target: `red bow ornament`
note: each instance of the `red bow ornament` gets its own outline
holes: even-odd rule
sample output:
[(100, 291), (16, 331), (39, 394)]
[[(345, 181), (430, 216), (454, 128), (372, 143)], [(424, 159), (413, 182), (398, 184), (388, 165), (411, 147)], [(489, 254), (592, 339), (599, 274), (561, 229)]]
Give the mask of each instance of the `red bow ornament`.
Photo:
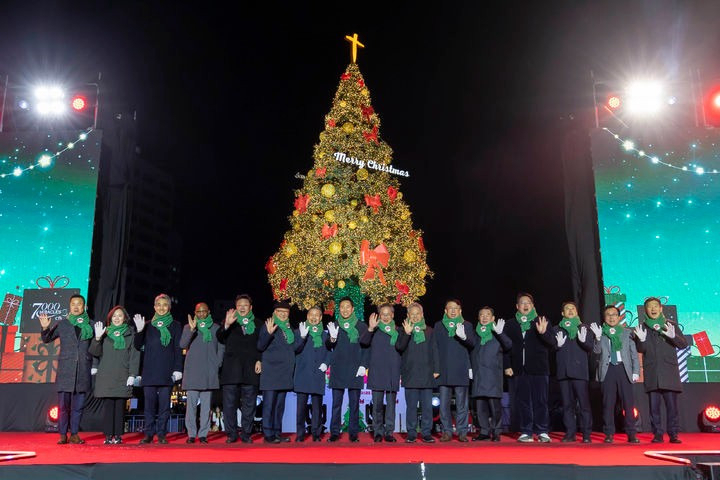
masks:
[(387, 267), (389, 260), (389, 253), (386, 246), (382, 243), (374, 249), (370, 249), (368, 240), (362, 240), (360, 251), (360, 265), (368, 265), (363, 279), (364, 281), (374, 279), (377, 268), (377, 274), (382, 284), (385, 285), (386, 283), (381, 267)]
[(309, 203), (310, 197), (309, 199), (309, 194), (304, 194), (306, 195), (300, 195), (296, 198), (294, 203), (295, 209), (299, 211), (302, 215), (303, 212), (304, 214), (307, 209)]
[(364, 136), (366, 142), (375, 141), (375, 143), (379, 144), (378, 135), (378, 129), (377, 125), (375, 125), (372, 130), (371, 132), (363, 132), (363, 136)]
[(380, 200), (380, 196), (378, 195), (370, 196), (372, 195), (365, 194), (365, 199), (366, 205), (373, 208), (373, 213), (378, 213), (378, 208), (382, 205)]
[(327, 167), (323, 167), (321, 168), (317, 168), (315, 171), (315, 176), (318, 178), (324, 178), (326, 175)]
[(341, 80), (349, 80), (351, 78), (351, 74), (347, 73), (343, 73), (341, 76)]
[(388, 197), (390, 198), (391, 202), (395, 200), (397, 196), (398, 192), (399, 191), (395, 188), (391, 186), (389, 186), (387, 190)]
[(336, 223), (335, 223), (331, 226), (327, 224), (325, 224), (322, 228), (322, 235), (323, 239), (325, 239), (336, 236), (338, 231), (338, 228)]
[(270, 274), (274, 274), (276, 270), (277, 266), (275, 262), (274, 263), (274, 258), (275, 257), (271, 256), (265, 265), (265, 267), (266, 271)]
[(402, 296), (405, 295), (409, 294), (409, 286), (406, 284), (399, 282), (401, 281), (396, 280), (395, 285), (399, 293), (398, 294), (396, 298), (395, 303), (400, 303), (401, 301)]
[(369, 124), (370, 121), (370, 116), (374, 114), (374, 110), (372, 106), (364, 107), (365, 106), (361, 107), (362, 114), (365, 119)]

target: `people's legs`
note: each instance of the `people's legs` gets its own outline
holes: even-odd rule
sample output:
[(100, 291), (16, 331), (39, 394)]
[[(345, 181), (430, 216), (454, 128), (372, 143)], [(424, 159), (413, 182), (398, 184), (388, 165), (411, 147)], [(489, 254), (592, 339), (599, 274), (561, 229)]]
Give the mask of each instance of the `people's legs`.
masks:
[(188, 437), (193, 438), (197, 437), (198, 430), (197, 427), (197, 405), (200, 394), (200, 392), (196, 390), (187, 390), (187, 399), (186, 408), (185, 423), (188, 433)]
[(314, 436), (320, 436), (322, 432), (321, 417), (321, 412), (322, 406), (323, 396), (319, 394), (311, 394), (311, 431)]
[(386, 394), (386, 406), (384, 410), (384, 429), (385, 435), (393, 435), (395, 426), (396, 404), (397, 392), (393, 391), (387, 391)]
[(79, 432), (80, 424), (85, 404), (86, 393), (82, 392), (72, 394), (71, 399), (72, 404), (71, 406), (70, 429), (71, 434), (75, 435)]
[(549, 415), (548, 400), (549, 378), (547, 375), (530, 375), (531, 383), (531, 390), (533, 410), (532, 412), (533, 424), (533, 429), (536, 434), (549, 433)]
[(452, 436), (453, 431), (452, 426), (451, 404), (452, 392), (452, 387), (446, 386), (439, 386), (440, 402), (440, 416), (441, 426), (443, 433)]
[(577, 427), (577, 421), (575, 411), (575, 398), (573, 394), (573, 385), (571, 379), (558, 380), (558, 385), (560, 390), (563, 414), (563, 422), (565, 429), (565, 436), (575, 438)]
[(199, 392), (200, 406), (200, 415), (198, 437), (202, 438), (206, 438), (210, 430), (211, 424), (211, 416), (210, 412), (212, 391), (206, 390)]
[(477, 421), (479, 428), (479, 433), (482, 435), (490, 435), (492, 429), (489, 417), (490, 417), (490, 412), (489, 397), (476, 397), (475, 399)]
[(611, 364), (608, 367), (605, 378), (601, 383), (602, 400), (603, 410), (603, 431), (606, 436), (612, 436), (615, 432), (615, 409), (618, 393), (618, 373), (624, 374), (622, 368)]
[(124, 433), (124, 419), (126, 400), (125, 398), (115, 398), (111, 399), (114, 405), (113, 412), (113, 435), (119, 439)]
[(276, 391), (276, 394), (273, 409), (273, 421), (272, 419), (274, 436), (276, 437), (280, 437), (282, 433), (282, 423), (284, 414), (287, 391), (283, 390), (284, 391)]
[(103, 433), (106, 438), (112, 436), (114, 433), (114, 422), (115, 398), (102, 398), (102, 403)]
[(661, 409), (662, 394), (658, 391), (651, 391), (647, 393), (649, 397), (650, 411), (651, 427), (652, 431), (655, 436), (662, 436), (664, 432), (662, 424)]
[(663, 397), (665, 402), (667, 417), (667, 431), (671, 438), (677, 437), (680, 429), (679, 421), (678, 398), (678, 392), (672, 391), (663, 391)]
[(420, 389), (410, 388), (405, 388), (404, 390), (406, 405), (406, 410), (405, 414), (406, 418), (406, 424), (407, 434), (409, 439), (415, 439), (417, 435), (418, 406)]
[(589, 394), (588, 381), (579, 379), (572, 382), (574, 395), (578, 402), (580, 417), (580, 426), (584, 439), (590, 436), (592, 429), (592, 413), (590, 403)]
[(344, 389), (332, 389), (332, 412), (330, 429), (331, 435), (335, 436), (340, 435), (341, 426), (342, 420), (342, 405), (344, 393)]
[(519, 384), (519, 377), (513, 376), (508, 378), (508, 397), (510, 409), (510, 431), (515, 432), (521, 431), (520, 411), (519, 402), (517, 395)]
[(156, 417), (158, 410), (158, 388), (153, 386), (143, 386), (144, 400), (144, 433), (146, 437), (153, 437), (157, 432), (157, 424)]
[(296, 432), (297, 436), (304, 436), (306, 432), (307, 404), (308, 400), (308, 393), (296, 393)]
[(531, 376), (527, 375), (522, 375), (515, 377), (516, 387), (514, 398), (516, 406), (520, 432), (523, 434), (532, 436), (533, 432), (533, 413), (532, 390)]
[(468, 431), (468, 414), (469, 410), (468, 399), (468, 386), (456, 386), (454, 390), (456, 401), (456, 429), (459, 437), (466, 436)]
[(372, 400), (373, 406), (372, 410), (373, 414), (373, 434), (375, 437), (380, 436), (384, 436), (384, 425), (383, 421), (384, 411), (383, 405), (384, 399), (384, 391), (380, 390), (372, 390)]
[(157, 432), (159, 438), (163, 438), (167, 435), (168, 424), (170, 416), (170, 408), (171, 386), (160, 386), (158, 389), (158, 409)]
[(625, 413), (625, 431), (628, 437), (634, 437), (637, 431), (636, 422), (634, 415), (635, 406), (634, 395), (632, 385), (625, 372), (622, 366), (619, 369), (622, 375), (619, 381), (619, 386), (622, 399), (622, 406)]
[(348, 389), (348, 396), (349, 420), (348, 431), (351, 436), (357, 436), (359, 432), (359, 404), (361, 389)]
[[(262, 423), (263, 433), (266, 439), (270, 439), (274, 438), (274, 418), (277, 394), (277, 392), (273, 390), (262, 391), (263, 398)], [(243, 423), (244, 425), (245, 416), (243, 413)]]
[(502, 411), (501, 398), (491, 397), (487, 399), (490, 411), (490, 435), (495, 437), (499, 437), (502, 427)]
[(226, 384), (222, 386), (222, 419), (228, 439), (233, 440), (237, 438), (237, 416), (236, 412), (238, 407), (238, 392), (239, 386), (236, 384)]
[(424, 436), (430, 436), (432, 432), (433, 421), (432, 392), (432, 388), (425, 388), (423, 389), (419, 389), (420, 407), (421, 413), (421, 434)]
[[(258, 387), (254, 385), (244, 385), (240, 385), (240, 403), (242, 434), (244, 438), (249, 438), (252, 434), (252, 430), (255, 417), (257, 399)], [(235, 417), (235, 422), (237, 425), (236, 412), (232, 412)], [(263, 399), (264, 405), (265, 403), (265, 399)]]
[(58, 406), (59, 412), (58, 427), (58, 431), (60, 435), (67, 435), (70, 419), (70, 414), (72, 401), (71, 400), (72, 392), (58, 392)]

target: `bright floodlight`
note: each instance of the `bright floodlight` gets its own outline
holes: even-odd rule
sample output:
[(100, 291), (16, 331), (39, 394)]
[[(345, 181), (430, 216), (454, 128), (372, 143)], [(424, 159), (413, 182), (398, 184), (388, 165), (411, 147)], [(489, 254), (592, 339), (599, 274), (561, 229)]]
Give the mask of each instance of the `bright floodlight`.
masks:
[(658, 113), (666, 101), (663, 97), (663, 89), (660, 83), (655, 81), (638, 81), (630, 85), (626, 91), (627, 95), (626, 104), (627, 111), (634, 115), (653, 115)]
[(66, 109), (64, 101), (64, 93), (62, 88), (58, 86), (40, 86), (35, 88), (34, 93), (36, 100), (36, 111), (42, 116), (58, 116), (64, 113)]

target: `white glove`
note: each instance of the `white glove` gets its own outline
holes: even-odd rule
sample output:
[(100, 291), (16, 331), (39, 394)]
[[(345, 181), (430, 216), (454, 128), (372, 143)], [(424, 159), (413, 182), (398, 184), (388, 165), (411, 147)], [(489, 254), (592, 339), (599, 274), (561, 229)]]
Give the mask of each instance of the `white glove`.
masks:
[(634, 328), (634, 332), (636, 336), (640, 341), (641, 342), (645, 342), (647, 337), (647, 330), (641, 325), (639, 325)]
[(632, 379), (633, 383), (636, 383), (639, 379), (639, 375), (637, 374), (632, 374)]
[(338, 327), (334, 322), (328, 323), (328, 332), (330, 336), (332, 339), (336, 339), (338, 336), (339, 330), (339, 326)]
[(301, 322), (299, 325), (299, 331), (302, 339), (303, 338), (304, 339), (307, 335), (309, 331), (309, 329), (306, 324), (306, 322)]
[(466, 341), (467, 337), (465, 330), (464, 323), (459, 323), (456, 328), (456, 335), (461, 339)]
[(596, 340), (600, 340), (600, 339), (602, 335), (602, 330), (600, 326), (593, 322), (590, 326), (590, 330), (592, 331), (596, 338)]
[(666, 330), (661, 330), (661, 333), (665, 335), (670, 339), (675, 338), (676, 334), (675, 328), (673, 324), (670, 322), (666, 322)]
[(126, 386), (133, 386), (135, 382), (135, 377), (131, 376), (129, 376), (126, 383)]
[(136, 376), (135, 378), (135, 382), (134, 386), (138, 387), (141, 386), (142, 381), (142, 377), (140, 376)]
[(321, 363), (319, 367), (319, 370), (324, 373), (325, 372), (326, 372), (328, 367), (327, 366), (325, 363)]
[(471, 380), (473, 379), (473, 373), (472, 369), (469, 369), (468, 373), (470, 381)]
[(498, 335), (503, 333), (504, 328), (505, 324), (505, 320), (501, 318), (497, 320), (493, 326), (493, 329)]
[(558, 348), (561, 348), (565, 343), (567, 338), (566, 337), (562, 332), (557, 332), (556, 336), (555, 336), (557, 343)]
[(359, 377), (364, 377), (366, 373), (366, 369), (364, 366), (360, 366), (357, 371), (356, 376)]
[(145, 326), (145, 321), (144, 317), (139, 314), (135, 314), (133, 318), (134, 324), (135, 322), (136, 329), (138, 333), (142, 332)]
[(106, 330), (106, 329), (102, 322), (98, 321), (94, 325), (95, 338), (99, 341), (102, 337)]
[(176, 371), (175, 370), (172, 374), (172, 378), (173, 382), (176, 382), (182, 379), (182, 372)]
[(580, 341), (580, 342), (584, 343), (586, 341), (587, 335), (587, 330), (585, 326), (581, 326), (579, 327), (577, 336)]
[(93, 367), (91, 369), (91, 375), (96, 375), (98, 370), (97, 368)]

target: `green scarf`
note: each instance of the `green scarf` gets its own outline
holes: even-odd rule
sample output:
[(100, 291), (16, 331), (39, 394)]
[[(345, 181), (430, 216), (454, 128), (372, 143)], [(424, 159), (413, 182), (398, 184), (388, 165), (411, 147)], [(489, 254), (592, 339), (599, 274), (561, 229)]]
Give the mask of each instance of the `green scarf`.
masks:
[(122, 325), (116, 326), (112, 324), (107, 327), (107, 335), (113, 342), (113, 348), (117, 350), (124, 350), (126, 347), (126, 343), (124, 337), (124, 335), (128, 329), (127, 323), (123, 323)]
[(282, 320), (273, 313), (273, 319), (277, 327), (284, 333), (286, 342), (288, 344), (292, 344), (294, 341), (294, 333), (291, 328), (289, 324), (289, 320)]
[(425, 342), (426, 338), (425, 333), (426, 328), (427, 328), (424, 317), (422, 319), (413, 325), (412, 335), (415, 343), (418, 344)]
[(204, 320), (200, 320), (195, 317), (195, 319), (197, 322), (197, 327), (198, 331), (202, 334), (203, 341), (207, 343), (211, 342), (212, 340), (211, 328), (213, 324), (213, 320), (210, 314)]
[(444, 325), (448, 332), (448, 337), (454, 337), (456, 332), (457, 325), (462, 323), (465, 321), (461, 315), (453, 319), (447, 317), (447, 314), (444, 314), (442, 321), (443, 326)]
[(72, 325), (81, 329), (79, 340), (85, 340), (89, 339), (93, 337), (93, 329), (90, 323), (89, 317), (85, 311), (80, 315), (68, 314), (68, 320)]
[(398, 337), (398, 333), (393, 323), (385, 324), (381, 322), (378, 325), (377, 329), (390, 337), (390, 344), (394, 346), (396, 343)]
[(322, 341), (322, 335), (323, 331), (322, 324), (316, 325), (308, 325), (308, 332), (313, 342), (314, 348), (318, 348), (322, 346), (323, 342)]
[(581, 323), (580, 319), (577, 317), (567, 318), (563, 318), (560, 322), (560, 327), (566, 331), (569, 338), (574, 340), (577, 336), (578, 328)]
[(485, 345), (493, 336), (493, 323), (486, 324), (488, 325), (483, 325), (478, 322), (476, 326), (476, 332), (480, 339), (480, 345)]
[(168, 313), (159, 317), (156, 313), (151, 321), (152, 326), (158, 329), (160, 333), (160, 342), (163, 347), (165, 347), (169, 344), (172, 337), (167, 327), (173, 322), (172, 314)]
[(651, 319), (646, 313), (644, 322), (646, 326), (650, 329), (655, 331), (660, 332), (663, 326), (665, 326), (666, 320), (662, 311), (657, 319)]
[(350, 317), (346, 319), (340, 318), (338, 323), (341, 329), (345, 331), (349, 338), (350, 343), (358, 343), (359, 334), (356, 326), (358, 321), (356, 317), (354, 311)]
[(235, 317), (240, 324), (245, 327), (245, 333), (249, 335), (253, 334), (255, 331), (254, 314), (251, 310), (249, 314), (245, 317), (241, 317), (237, 311), (235, 313)]
[(534, 319), (538, 316), (534, 308), (526, 315), (522, 315), (518, 310), (515, 315), (516, 319), (519, 323), (523, 333), (527, 332), (530, 328)]
[(617, 352), (621, 350), (622, 346), (622, 337), (623, 327), (619, 324), (614, 327), (610, 327), (608, 324), (603, 324), (602, 330), (604, 335), (608, 337), (611, 343), (612, 351)]

